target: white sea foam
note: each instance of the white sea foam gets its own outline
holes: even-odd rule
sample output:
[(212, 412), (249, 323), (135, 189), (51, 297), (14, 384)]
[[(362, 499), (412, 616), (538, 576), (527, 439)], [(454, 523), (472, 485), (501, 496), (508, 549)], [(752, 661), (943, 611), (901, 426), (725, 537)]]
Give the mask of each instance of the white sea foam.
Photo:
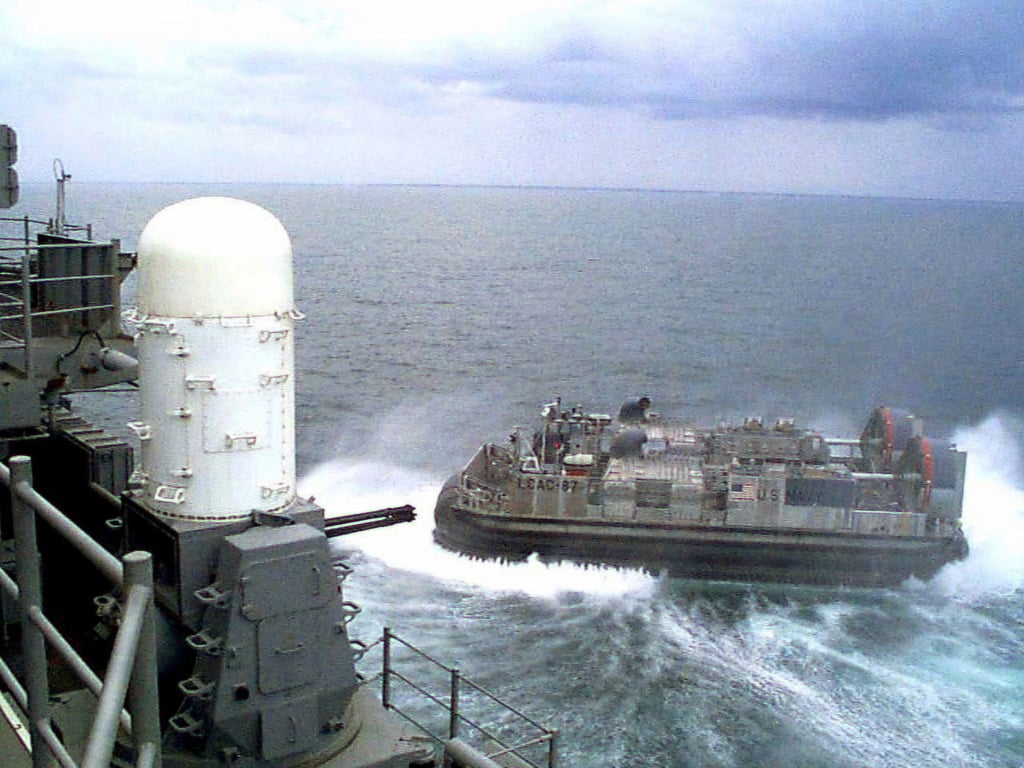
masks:
[(1020, 589), (1024, 582), (1024, 485), (1022, 481), (1021, 424), (1014, 416), (1003, 413), (991, 415), (978, 425), (961, 429), (954, 435), (958, 447), (968, 452), (963, 519), (964, 531), (970, 547), (970, 554), (966, 560), (946, 566), (936, 577), (933, 584), (944, 593), (970, 602), (990, 595), (1005, 595)]
[[(367, 458), (338, 458), (319, 465), (299, 483), (302, 494), (315, 496), (330, 517), (409, 503), (417, 508), (416, 522), (347, 536), (345, 540), (388, 566), (495, 591), (516, 591), (544, 598), (568, 592), (613, 595), (652, 591), (656, 582), (651, 577), (635, 571), (579, 567), (568, 563), (548, 565), (533, 559), (523, 564), (472, 560), (444, 550), (432, 542), (433, 508), (441, 482), (426, 472)], [(1024, 492), (1019, 421), (1008, 414), (996, 414), (977, 425), (959, 430), (954, 437), (958, 446), (968, 452), (963, 525), (971, 549), (968, 559), (945, 567), (929, 585), (950, 596), (969, 601), (1012, 592), (1024, 586)]]
[(534, 558), (520, 564), (473, 560), (445, 550), (432, 541), (433, 509), (442, 482), (426, 473), (373, 460), (340, 458), (320, 464), (299, 482), (301, 495), (314, 497), (325, 509), (328, 517), (408, 504), (416, 507), (417, 517), (414, 522), (344, 536), (345, 542), (380, 560), (390, 567), (495, 591), (519, 592), (538, 597), (550, 597), (573, 592), (601, 595), (615, 595), (650, 592), (656, 583), (655, 579), (639, 571), (583, 567), (567, 563), (547, 565)]

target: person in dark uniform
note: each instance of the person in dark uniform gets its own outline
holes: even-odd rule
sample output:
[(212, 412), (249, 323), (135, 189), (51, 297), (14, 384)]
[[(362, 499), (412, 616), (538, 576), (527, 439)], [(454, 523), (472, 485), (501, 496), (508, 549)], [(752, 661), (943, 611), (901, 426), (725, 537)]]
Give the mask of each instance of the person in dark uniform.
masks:
[(651, 403), (650, 397), (642, 396), (641, 397), (625, 401), (620, 408), (618, 418), (621, 423), (642, 423), (648, 421), (648, 413)]

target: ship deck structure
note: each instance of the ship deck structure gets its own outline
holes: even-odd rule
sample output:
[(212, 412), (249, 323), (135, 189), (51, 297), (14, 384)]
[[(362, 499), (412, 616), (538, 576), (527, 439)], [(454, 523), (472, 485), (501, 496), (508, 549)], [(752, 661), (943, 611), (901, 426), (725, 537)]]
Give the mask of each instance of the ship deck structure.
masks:
[[(296, 492), (294, 445), (294, 330), (302, 316), (293, 303), (291, 239), (278, 220), (263, 208), (235, 198), (211, 197), (181, 201), (156, 214), (140, 234), (138, 254), (123, 252), (118, 241), (95, 241), (90, 230), (67, 225), (62, 208), (67, 173), (58, 165), (58, 215), (50, 220), (0, 218), (0, 480), (6, 489), (0, 496), (0, 762), (7, 768), (125, 768), (423, 768), (443, 764), (475, 768), (554, 765), (556, 732), (492, 699), (514, 728), (496, 728), (461, 705), (459, 690), (472, 690), (472, 682), (388, 629), (368, 643), (352, 634), (360, 606), (345, 598), (344, 583), (353, 571), (330, 547), (330, 538), (413, 519), (411, 506), (336, 516)], [(142, 405), (118, 410), (141, 449), (74, 410), (81, 392), (129, 389)], [(0, 125), (0, 144), (9, 173), (0, 179), (5, 207), (17, 201), (16, 136)], [(401, 665), (409, 660), (441, 667), (451, 689), (426, 693)], [(139, 269), (138, 305), (128, 308), (132, 332), (122, 330), (121, 283), (131, 269)], [(423, 703), (441, 706), (444, 728), (423, 721)], [(356, 666), (370, 652), (383, 657), (377, 675)]]

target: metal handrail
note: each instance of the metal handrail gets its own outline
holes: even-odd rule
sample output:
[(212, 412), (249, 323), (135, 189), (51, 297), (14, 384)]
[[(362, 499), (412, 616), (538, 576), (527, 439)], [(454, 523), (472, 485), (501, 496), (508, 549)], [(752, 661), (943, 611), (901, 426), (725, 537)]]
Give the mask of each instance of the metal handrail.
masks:
[[(395, 712), (437, 741), (467, 754), (478, 754), (459, 739), (459, 725), (464, 723), (472, 727), (500, 748), (485, 755), (479, 755), (480, 765), (492, 765), (493, 758), (512, 754), (534, 768), (541, 768), (520, 751), (526, 748), (547, 743), (547, 768), (553, 768), (556, 764), (556, 743), (558, 731), (544, 726), (500, 699), (494, 694), (463, 676), (457, 668), (448, 667), (394, 634), (389, 628), (385, 628), (383, 638), (382, 701), (385, 707)], [(540, 735), (515, 744), (507, 744), (502, 739), (462, 713), (460, 706), (460, 692), (463, 684), (479, 692), (503, 709), (538, 731)], [(448, 672), (450, 685), (447, 701), (431, 693), (404, 675), (395, 670), (392, 659), (392, 642), (397, 642), (437, 668)], [(424, 697), (449, 713), (449, 727), (446, 739), (395, 706), (391, 694), (392, 677), (400, 680)]]
[(32, 286), (37, 284), (78, 282), (85, 285), (90, 281), (112, 281), (116, 293), (117, 273), (98, 275), (71, 275), (42, 278), (31, 274), (34, 265), (45, 251), (67, 248), (67, 243), (32, 243), (32, 236), (41, 232), (52, 234), (85, 233), (85, 237), (92, 245), (106, 246), (112, 243), (92, 243), (92, 225), (69, 225), (62, 221), (62, 214), (57, 222), (31, 219), (26, 215), (22, 217), (0, 217), (0, 224), (19, 224), (22, 230), (19, 237), (0, 237), (0, 262), (5, 268), (6, 278), (0, 285), (20, 288), (20, 297), (11, 297), (15, 301), (6, 307), (15, 312), (0, 318), (0, 322), (20, 322), (21, 337), (9, 332), (3, 335), (13, 342), (4, 348), (22, 350), (22, 371), (30, 379), (34, 376), (31, 350), (33, 330), (33, 318), (68, 315), (91, 310), (118, 310), (117, 302), (79, 307), (32, 311)]
[(32, 219), (26, 215), (25, 216), (15, 217), (0, 217), (0, 221), (4, 222), (19, 223), (26, 222), (43, 226), (48, 224), (48, 222), (44, 220)]
[[(69, 282), (84, 282), (92, 280), (101, 281), (107, 281), (111, 280), (111, 274), (83, 274), (81, 275), (72, 275), (58, 276), (46, 278), (38, 277), (31, 278), (32, 284), (43, 284)], [(0, 281), (0, 286), (21, 286), (21, 278)], [(60, 246), (65, 249), (68, 246)]]
[(19, 242), (20, 244), (16, 246), (0, 246), (0, 253), (11, 251), (9, 252), (20, 253), (27, 246), (36, 251), (57, 250), (65, 248), (68, 244), (63, 242), (53, 243), (34, 243), (30, 241), (24, 243), (19, 239), (11, 239), (10, 242)]
[[(0, 217), (0, 223), (17, 224), (22, 224), (27, 233), (31, 224), (40, 227), (44, 227), (52, 234), (55, 230), (55, 223), (53, 219), (47, 220), (33, 219), (27, 215), (20, 217)], [(82, 225), (64, 223), (63, 228), (64, 232), (85, 232), (88, 240), (92, 238), (92, 224)], [(0, 241), (15, 241), (17, 238), (3, 237)]]
[[(114, 309), (116, 305), (110, 304), (92, 304), (90, 305), (73, 307), (56, 310), (45, 310), (33, 311), (29, 314), (33, 318), (62, 315), (86, 311), (106, 309)], [(22, 314), (14, 315), (0, 316), (0, 321), (18, 320), (22, 318)]]
[[(32, 488), (31, 460), (23, 455), (10, 459), (10, 469), (0, 464), (0, 480), (9, 488), (14, 529), (17, 582), (1, 571), (0, 587), (18, 603), (21, 619), (25, 675), (24, 688), (0, 658), (0, 678), (9, 688), (16, 702), (28, 716), (33, 768), (48, 768), (54, 759), (64, 768), (101, 768), (109, 766), (119, 726), (132, 736), (136, 757), (135, 768), (159, 768), (161, 764), (152, 558), (149, 552), (129, 552), (119, 561)], [(125, 592), (125, 608), (103, 681), (95, 675), (43, 613), (40, 559), (36, 534), (37, 515), (86, 557), (107, 579)], [(65, 658), (71, 671), (98, 697), (98, 704), (80, 767), (56, 736), (50, 723), (49, 686), (46, 652), (47, 643)], [(123, 707), (127, 696), (128, 712)]]

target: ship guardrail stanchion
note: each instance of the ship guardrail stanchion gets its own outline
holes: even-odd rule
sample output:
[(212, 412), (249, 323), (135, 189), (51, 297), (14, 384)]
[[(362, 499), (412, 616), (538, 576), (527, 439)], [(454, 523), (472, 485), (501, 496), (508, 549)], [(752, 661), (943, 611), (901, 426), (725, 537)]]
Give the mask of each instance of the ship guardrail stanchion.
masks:
[(41, 610), (42, 592), (40, 557), (37, 542), (35, 512), (28, 502), (21, 498), (20, 492), (23, 487), (32, 488), (31, 458), (24, 456), (15, 456), (10, 459), (10, 491), (19, 591), (19, 611), (22, 635), (22, 645), (25, 658), (25, 677), (33, 768), (49, 768), (53, 763), (54, 757), (46, 743), (42, 727), (49, 721), (49, 691), (45, 639), (42, 631), (32, 620), (33, 610)]
[[(541, 762), (526, 756), (522, 750), (547, 745), (547, 768), (554, 768), (557, 761), (556, 741), (559, 731), (544, 727), (461, 674), (459, 669), (446, 666), (393, 633), (390, 628), (385, 627), (381, 641), (384, 658), (382, 675), (382, 701), (386, 707), (394, 711), (432, 738), (444, 751), (444, 765), (455, 764), (469, 768), (498, 768), (502, 765), (513, 764), (540, 768)], [(477, 695), (495, 704), (520, 723), (524, 723), (539, 731), (539, 735), (511, 744), (508, 739), (490, 731), (491, 727), (468, 717), (463, 713), (462, 690), (465, 686), (469, 688), (470, 704), (475, 703)], [(447, 672), (448, 692), (430, 692), (394, 668), (395, 642), (402, 646), (433, 667)], [(439, 724), (433, 728), (415, 719), (393, 700), (394, 678), (403, 683), (424, 698), (447, 712), (448, 718), (448, 732), (446, 738)], [(486, 754), (464, 740), (460, 735), (464, 725), (487, 740), (490, 754)]]
[[(28, 717), (29, 744), (33, 768), (75, 768), (76, 764), (51, 723), (47, 652), (47, 643), (68, 664), (70, 669), (99, 700), (81, 764), (82, 768), (107, 768), (110, 764), (119, 725), (132, 736), (135, 753), (134, 768), (159, 768), (162, 764), (152, 555), (147, 552), (131, 552), (121, 561), (102, 548), (34, 491), (31, 458), (24, 456), (11, 457), (8, 468), (0, 468), (0, 475), (9, 486), (15, 547), (16, 584), (5, 572), (0, 579), (0, 587), (17, 600), (21, 625), (25, 683), (24, 690), (6, 665), (0, 661), (0, 676)], [(106, 679), (101, 681), (44, 615), (40, 555), (37, 536), (37, 514), (80, 551), (115, 584), (125, 587), (125, 609), (107, 668)], [(127, 697), (131, 716), (123, 711)]]
[(449, 738), (453, 739), (457, 738), (459, 732), (460, 710), (459, 704), (460, 690), (460, 674), (458, 668), (451, 668), (451, 675), (450, 703), (449, 734)]
[(391, 656), (391, 631), (389, 627), (385, 627), (383, 633), (382, 664), (383, 668), (382, 683), (382, 704), (386, 710), (391, 708), (390, 694)]
[(23, 368), (26, 376), (30, 381), (34, 374), (32, 352), (32, 309), (31, 286), (31, 251), (27, 223), (26, 224), (26, 235), (24, 248), (22, 256), (22, 308), (23, 318), (22, 322), (23, 362)]
[[(124, 557), (124, 570), (126, 597), (123, 617), (114, 642), (103, 686), (81, 768), (104, 768), (109, 765), (114, 746), (119, 715), (128, 694), (130, 684), (133, 691), (130, 703), (133, 716), (133, 739), (136, 749), (137, 765), (153, 764), (152, 760), (159, 758), (159, 723), (154, 721), (158, 708), (155, 666), (155, 634), (152, 616), (153, 596), (151, 554), (144, 552), (132, 552)], [(135, 721), (140, 714), (144, 722)]]
[(126, 554), (123, 558), (126, 589), (130, 596), (133, 591), (138, 593), (142, 613), (141, 624), (128, 695), (128, 701), (133, 725), (132, 734), (138, 768), (156, 767), (161, 765), (161, 735), (159, 715), (159, 695), (157, 671), (157, 651), (154, 606), (154, 594), (152, 556), (149, 552), (137, 551)]

